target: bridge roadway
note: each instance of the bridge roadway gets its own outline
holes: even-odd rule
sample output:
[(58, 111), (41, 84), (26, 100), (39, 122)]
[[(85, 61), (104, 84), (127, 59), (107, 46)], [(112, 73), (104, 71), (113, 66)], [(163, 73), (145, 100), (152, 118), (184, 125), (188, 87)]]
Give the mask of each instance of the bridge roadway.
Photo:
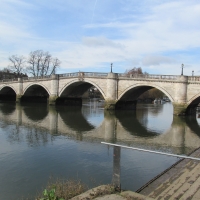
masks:
[(29, 97), (29, 101), (33, 96), (38, 96), (47, 98), (50, 105), (57, 104), (59, 101), (63, 103), (73, 103), (74, 99), (78, 99), (82, 97), (85, 92), (92, 86), (95, 86), (100, 92), (105, 100), (105, 109), (111, 110), (114, 109), (136, 109), (137, 98), (146, 91), (152, 88), (156, 88), (164, 93), (171, 101), (173, 103), (175, 115), (182, 115), (195, 113), (197, 105), (200, 101), (200, 76), (183, 76), (161, 75), (131, 75), (116, 73), (104, 73), (82, 72), (78, 72), (76, 73), (71, 73), (55, 75), (43, 77), (35, 77), (21, 78), (10, 80), (2, 80), (0, 83), (0, 97), (8, 95), (15, 95), (16, 101), (19, 102), (25, 97)]
[[(9, 133), (8, 139), (19, 140), (24, 135), (19, 131), (19, 126), (23, 126), (27, 128), (28, 138), (29, 142), (38, 145), (52, 140), (55, 135), (65, 135), (70, 138), (77, 140), (102, 142), (101, 141), (111, 142), (115, 141), (122, 144), (143, 147), (150, 149), (152, 145), (157, 146), (159, 150), (172, 145), (172, 153), (179, 154), (186, 154), (190, 152), (179, 152), (182, 150), (184, 151), (185, 147), (191, 150), (200, 146), (200, 137), (194, 132), (198, 133), (199, 127), (198, 123), (189, 123), (184, 119), (174, 116), (170, 129), (161, 134), (151, 131), (146, 130), (138, 120), (136, 115), (132, 117), (134, 125), (134, 131), (124, 123), (122, 115), (115, 115), (109, 111), (105, 111), (103, 120), (99, 126), (95, 127), (87, 121), (81, 112), (81, 109), (72, 112), (68, 109), (54, 109), (56, 108), (51, 106), (43, 107), (37, 107), (34, 114), (32, 108), (30, 111), (28, 107), (24, 107), (18, 104), (14, 104), (10, 111), (4, 111), (2, 107), (0, 110), (0, 120), (3, 122), (16, 124), (16, 132)], [(39, 134), (34, 134), (34, 130), (44, 130)], [(34, 117), (38, 115), (38, 111), (42, 119), (39, 120)], [(142, 130), (144, 134), (143, 136), (137, 135), (137, 133)], [(145, 130), (147, 134), (153, 137), (145, 137)], [(74, 119), (77, 119), (75, 127)], [(79, 126), (76, 124), (80, 122)], [(47, 134), (49, 131), (51, 135)], [(45, 130), (48, 132), (45, 134)]]

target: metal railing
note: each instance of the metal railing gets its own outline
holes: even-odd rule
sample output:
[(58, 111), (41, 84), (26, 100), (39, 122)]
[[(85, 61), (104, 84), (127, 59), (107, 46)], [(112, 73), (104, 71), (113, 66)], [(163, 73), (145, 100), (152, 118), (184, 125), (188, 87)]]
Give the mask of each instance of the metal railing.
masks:
[(168, 153), (156, 151), (145, 149), (138, 148), (134, 147), (126, 146), (112, 143), (102, 142), (100, 143), (103, 144), (116, 147), (121, 147), (123, 148), (135, 150), (145, 152), (157, 154), (169, 156), (180, 158), (187, 159), (195, 160), (196, 161), (200, 161), (200, 158), (196, 157), (193, 157), (184, 155), (180, 155)]

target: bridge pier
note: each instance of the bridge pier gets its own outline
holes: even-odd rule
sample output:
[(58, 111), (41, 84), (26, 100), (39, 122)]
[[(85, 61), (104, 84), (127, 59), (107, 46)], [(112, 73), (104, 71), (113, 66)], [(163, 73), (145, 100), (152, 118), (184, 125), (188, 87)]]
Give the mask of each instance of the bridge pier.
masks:
[(58, 99), (58, 95), (59, 79), (59, 75), (53, 74), (55, 75), (51, 75), (51, 96), (50, 94), (48, 101), (50, 106), (51, 105), (55, 105), (56, 103), (57, 97)]
[(173, 103), (174, 110), (173, 114), (179, 116), (183, 116), (187, 115), (186, 111), (187, 105), (183, 103)]
[(107, 95), (105, 100), (105, 104), (104, 108), (107, 110), (115, 110), (115, 106), (117, 98), (117, 82), (118, 74), (116, 73), (111, 73), (113, 72), (109, 73), (108, 72), (106, 84), (107, 84)]
[(20, 103), (21, 101), (21, 99), (23, 95), (19, 94), (17, 95), (16, 96), (16, 103)]
[(48, 101), (49, 105), (55, 105), (56, 103), (56, 101), (58, 97), (57, 95), (53, 95), (49, 96), (49, 97)]
[(173, 102), (174, 110), (174, 115), (183, 116), (181, 115), (186, 115), (186, 110), (187, 106), (186, 101), (187, 103), (187, 90), (188, 76), (184, 76), (182, 75), (178, 77), (178, 81), (179, 82), (175, 83), (175, 95), (174, 99), (175, 101)]

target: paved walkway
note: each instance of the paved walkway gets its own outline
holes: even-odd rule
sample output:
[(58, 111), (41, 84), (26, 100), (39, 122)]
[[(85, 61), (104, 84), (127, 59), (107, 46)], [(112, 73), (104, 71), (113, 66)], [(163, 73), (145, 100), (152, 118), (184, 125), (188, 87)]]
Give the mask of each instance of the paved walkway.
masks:
[[(189, 200), (189, 199), (196, 200), (200, 200), (200, 161), (191, 160), (187, 159), (182, 159), (179, 163), (175, 165), (170, 169), (159, 177), (153, 181), (149, 184), (146, 185), (139, 193), (152, 198), (155, 199), (171, 199), (176, 200), (174, 199), (182, 200), (186, 199)], [(196, 157), (200, 157), (200, 148), (193, 153), (189, 156)]]
[[(113, 192), (113, 186), (103, 185), (92, 189), (71, 199), (76, 200), (88, 200), (92, 199), (101, 200), (135, 200), (133, 199), (142, 200), (151, 200), (155, 199), (160, 200), (200, 200), (200, 161), (198, 161), (187, 159), (183, 159), (176, 163), (172, 167), (161, 174), (153, 180), (152, 180), (136, 192), (138, 193), (127, 191), (119, 193), (111, 194), (115, 192)], [(189, 156), (200, 158), (200, 148)]]

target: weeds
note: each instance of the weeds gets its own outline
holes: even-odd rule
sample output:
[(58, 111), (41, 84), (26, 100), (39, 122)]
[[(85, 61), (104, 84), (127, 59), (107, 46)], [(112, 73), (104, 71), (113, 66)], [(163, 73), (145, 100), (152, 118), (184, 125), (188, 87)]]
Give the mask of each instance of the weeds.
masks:
[(58, 179), (55, 181), (54, 182), (51, 178), (46, 188), (43, 192), (43, 196), (41, 197), (36, 198), (36, 200), (66, 200), (78, 195), (86, 191), (86, 186), (81, 183), (81, 181), (70, 180), (66, 180)]

